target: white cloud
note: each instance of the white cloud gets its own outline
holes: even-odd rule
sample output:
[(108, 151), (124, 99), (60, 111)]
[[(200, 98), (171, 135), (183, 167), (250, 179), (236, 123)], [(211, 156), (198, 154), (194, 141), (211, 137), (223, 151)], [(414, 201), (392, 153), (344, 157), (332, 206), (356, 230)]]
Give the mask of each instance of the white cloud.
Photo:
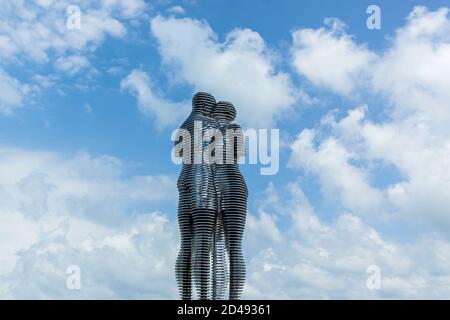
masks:
[(292, 49), (296, 71), (303, 75), (318, 86), (322, 86), (346, 97), (357, 89), (371, 89), (373, 93), (385, 95), (396, 109), (391, 113), (392, 117), (402, 118), (416, 113), (420, 120), (430, 121), (441, 130), (446, 128), (450, 114), (447, 107), (450, 95), (447, 85), (450, 81), (450, 46), (450, 21), (448, 8), (442, 8), (435, 11), (430, 11), (424, 7), (419, 6), (414, 8), (408, 17), (406, 25), (396, 30), (390, 46), (378, 55), (368, 49), (365, 45), (357, 44), (353, 37), (345, 33), (338, 20), (330, 28), (308, 29), (301, 29), (293, 31), (293, 44)]
[[(61, 0), (57, 1), (45, 0), (34, 1), (16, 0), (3, 0), (0, 10), (0, 67), (8, 65), (30, 66), (46, 64), (54, 61), (55, 68), (73, 75), (90, 64), (85, 55), (97, 49), (107, 37), (123, 38), (127, 32), (127, 23), (145, 15), (147, 6), (143, 0), (104, 0), (95, 2), (83, 0), (75, 1)], [(9, 113), (23, 105), (27, 97), (25, 90), (17, 81), (12, 81), (14, 74), (9, 75), (1, 71), (0, 80), (5, 86), (0, 94), (0, 111)], [(70, 29), (66, 28), (66, 21), (68, 17), (66, 10), (71, 5), (79, 6), (81, 13), (81, 29)], [(26, 82), (26, 79), (20, 78), (20, 82)]]
[[(125, 166), (119, 159), (107, 156), (94, 158), (84, 153), (68, 158), (51, 152), (31, 151), (1, 147), (0, 152), (1, 166), (0, 171), (0, 233), (1, 261), (0, 276), (2, 283), (0, 294), (3, 298), (172, 298), (177, 294), (172, 271), (177, 248), (176, 223), (167, 219), (166, 215), (156, 212), (136, 211), (137, 204), (171, 200), (176, 196), (175, 179), (164, 175), (124, 177)], [(66, 270), (69, 265), (79, 265), (82, 273), (82, 289), (73, 291), (66, 289)]]
[[(266, 237), (266, 227), (262, 225), (248, 234), (246, 248), (252, 243), (262, 243), (258, 250), (251, 253), (248, 268), (248, 278), (245, 290), (245, 298), (294, 299), (329, 299), (412, 298), (444, 298), (450, 296), (447, 288), (450, 279), (448, 269), (444, 267), (450, 258), (448, 248), (450, 244), (446, 241), (435, 236), (425, 235), (414, 241), (405, 243), (386, 238), (375, 229), (365, 223), (355, 215), (343, 213), (331, 221), (324, 221), (316, 214), (298, 185), (293, 183), (284, 190), (278, 191), (285, 196), (275, 196), (276, 201), (264, 206), (264, 212), (258, 212), (257, 216), (267, 215), (266, 210), (270, 215), (287, 218), (282, 222), (289, 227), (283, 231), (284, 238), (282, 242), (268, 241)], [(378, 265), (381, 270), (381, 290), (369, 290), (365, 283), (369, 275), (366, 271), (369, 265)], [(276, 228), (281, 233), (280, 221), (270, 228)]]
[(304, 76), (316, 85), (323, 86), (337, 93), (348, 96), (354, 91), (356, 86), (361, 84), (371, 63), (375, 61), (376, 55), (368, 50), (365, 46), (355, 44), (352, 37), (348, 35), (344, 32), (344, 26), (342, 22), (336, 19), (326, 19), (325, 22), (330, 26), (320, 28), (316, 30), (312, 29), (299, 29), (292, 32), (293, 42), (292, 52), (294, 69), (300, 74)]
[[(29, 208), (28, 215), (40, 216), (46, 213), (47, 207), (47, 196), (51, 196), (55, 203), (63, 202), (69, 198), (72, 205), (71, 210), (83, 215), (89, 214), (89, 211), (96, 211), (96, 217), (114, 219), (114, 214), (123, 209), (125, 210), (130, 201), (144, 201), (148, 202), (172, 199), (176, 192), (175, 179), (164, 175), (146, 176), (125, 176), (123, 172), (125, 170), (124, 165), (119, 159), (109, 156), (102, 156), (95, 159), (86, 153), (81, 152), (72, 158), (66, 159), (56, 154), (41, 152), (30, 152), (13, 149), (1, 149), (0, 158), (4, 164), (0, 172), (0, 177), (5, 189), (2, 195), (3, 203), (8, 205), (15, 210), (23, 210)], [(111, 199), (115, 201), (114, 207), (107, 204)], [(97, 207), (101, 201), (105, 202), (104, 208)], [(160, 188), (154, 189), (156, 183)], [(120, 206), (118, 200), (122, 201)], [(37, 205), (36, 201), (42, 204)]]
[(90, 64), (86, 57), (77, 55), (70, 55), (72, 56), (62, 57), (58, 58), (55, 63), (55, 67), (60, 70), (69, 74), (69, 75), (73, 75), (88, 67), (89, 67)]
[(161, 97), (156, 92), (148, 74), (140, 70), (135, 69), (125, 78), (121, 82), (121, 89), (130, 91), (137, 99), (138, 107), (141, 112), (146, 115), (155, 117), (155, 123), (159, 128), (171, 125), (177, 125), (189, 114), (190, 106), (190, 102), (186, 101), (178, 102), (171, 102)]
[(294, 103), (297, 97), (288, 74), (276, 70), (274, 60), (263, 39), (258, 33), (248, 29), (234, 29), (226, 37), (225, 42), (219, 42), (218, 37), (206, 22), (190, 19), (166, 18), (159, 16), (152, 19), (151, 30), (159, 44), (159, 50), (165, 64), (176, 79), (193, 86), (196, 91), (208, 91), (215, 95), (218, 100), (228, 100), (234, 103), (238, 111), (237, 121), (256, 126), (268, 126), (276, 119), (281, 117)]
[[(346, 147), (349, 152), (357, 153), (359, 157), (371, 160), (381, 160), (384, 164), (393, 165), (403, 177), (399, 182), (393, 183), (384, 187), (385, 201), (402, 214), (402, 219), (411, 220), (421, 224), (430, 225), (447, 233), (450, 226), (450, 217), (447, 209), (450, 204), (450, 192), (450, 135), (444, 134), (436, 135), (431, 133), (427, 122), (417, 122), (415, 116), (398, 121), (392, 121), (378, 124), (368, 119), (366, 108), (357, 108), (349, 112), (347, 116), (338, 121), (333, 120), (329, 121), (333, 129), (333, 133)], [(373, 168), (372, 174), (376, 174), (377, 168)]]
[[(76, 50), (95, 49), (107, 36), (122, 37), (127, 33), (122, 20), (144, 12), (145, 4), (142, 0), (127, 1), (109, 0), (104, 0), (94, 5), (92, 2), (82, 1), (74, 3), (67, 1), (41, 2), (37, 5), (32, 2), (20, 0), (16, 1), (7, 0), (0, 8), (0, 16), (3, 22), (0, 27), (2, 38), (0, 42), (8, 50), (0, 52), (5, 60), (13, 60), (20, 57), (41, 63), (49, 61), (49, 55), (56, 54), (61, 55), (70, 50)], [(81, 29), (67, 30), (66, 23), (67, 15), (66, 10), (69, 5), (78, 5), (81, 12)]]
[[(306, 67), (298, 71), (314, 83), (346, 97), (371, 94), (377, 96), (383, 117), (379, 120), (370, 119), (372, 108), (365, 105), (349, 110), (345, 116), (338, 118), (339, 110), (328, 113), (315, 128), (303, 130), (292, 144), (291, 166), (309, 172), (318, 177), (323, 193), (327, 198), (338, 199), (342, 205), (342, 212), (332, 221), (322, 221), (298, 190), (291, 195), (295, 201), (286, 205), (284, 211), (292, 212), (296, 238), (287, 231), (283, 248), (290, 247), (289, 251), (280, 253), (282, 249), (273, 247), (270, 255), (262, 251), (258, 259), (254, 259), (254, 273), (250, 288), (253, 295), (259, 298), (269, 284), (276, 283), (279, 289), (274, 296), (340, 298), (448, 298), (449, 270), (443, 267), (449, 260), (448, 250), (450, 170), (449, 92), (446, 88), (450, 82), (449, 74), (450, 22), (447, 8), (432, 12), (422, 7), (416, 7), (409, 16), (405, 26), (397, 30), (388, 48), (376, 55), (344, 33), (322, 28), (315, 30), (300, 30), (301, 40), (299, 61), (305, 64), (309, 61), (329, 61), (344, 68), (318, 68), (319, 76)], [(373, 263), (381, 268), (382, 288), (376, 291), (367, 290), (365, 268)], [(379, 230), (395, 228), (395, 234), (388, 238), (368, 224), (375, 217), (383, 217), (377, 224)], [(271, 261), (285, 267), (268, 273), (262, 272)], [(340, 53), (327, 60), (322, 49), (329, 46), (331, 52)], [(376, 185), (371, 178), (378, 175), (387, 180)], [(397, 171), (395, 176), (382, 171), (387, 167)], [(373, 215), (369, 217), (363, 214), (371, 208)], [(334, 79), (341, 79), (342, 83), (336, 87)], [(286, 256), (297, 258), (279, 262)], [(295, 39), (293, 52), (299, 49)], [(406, 232), (408, 239), (402, 237)], [(336, 70), (342, 71), (338, 76)]]
[(378, 190), (370, 186), (367, 168), (354, 166), (351, 161), (358, 161), (359, 154), (353, 154), (348, 150), (334, 137), (329, 137), (320, 143), (317, 147), (314, 145), (315, 133), (313, 130), (304, 129), (298, 136), (291, 146), (291, 157), (289, 161), (290, 166), (294, 168), (302, 168), (310, 172), (319, 177), (323, 191), (329, 198), (340, 200), (346, 208), (350, 209), (354, 212), (363, 213), (379, 210), (383, 199), (383, 194)]
[(20, 107), (24, 98), (29, 91), (29, 86), (23, 84), (18, 80), (10, 76), (0, 68), (0, 113), (9, 114), (16, 108)]
[[(259, 216), (249, 215), (246, 223), (247, 230), (250, 234), (257, 233), (261, 232), (263, 236), (259, 238), (266, 237), (268, 241), (273, 242), (279, 242), (283, 241), (283, 237), (281, 233), (276, 226), (275, 218), (271, 215), (265, 212), (261, 212)], [(256, 243), (252, 245), (259, 245), (262, 243)]]
[[(127, 224), (118, 229), (108, 228), (75, 218), (62, 219), (52, 231), (39, 233), (39, 239), (28, 248), (21, 248), (15, 267), (5, 278), (7, 285), (7, 297), (34, 299), (147, 299), (175, 298), (176, 294), (176, 287), (172, 268), (176, 254), (176, 233), (172, 222), (161, 213), (152, 213), (130, 218)], [(80, 267), (81, 275), (81, 290), (69, 290), (66, 286), (68, 275), (66, 271), (69, 265), (76, 265)]]
[[(1, 165), (0, 172), (0, 256), (1, 298), (56, 298), (60, 299), (97, 298), (177, 298), (173, 269), (177, 248), (176, 219), (169, 219), (162, 213), (137, 212), (126, 205), (144, 199), (151, 201), (173, 199), (175, 181), (164, 176), (124, 178), (124, 164), (119, 159), (105, 156), (94, 158), (84, 153), (69, 158), (50, 152), (31, 151), (1, 147), (0, 152)], [(355, 215), (343, 214), (333, 221), (324, 221), (315, 212), (298, 185), (292, 184), (282, 191), (270, 185), (256, 215), (249, 215), (246, 233), (246, 255), (249, 259), (248, 276), (244, 298), (376, 298), (447, 297), (449, 243), (432, 235), (424, 234), (417, 242), (402, 244), (387, 239)], [(379, 265), (382, 271), (382, 290), (371, 291), (366, 288), (366, 267), (373, 264)], [(68, 290), (66, 268), (71, 265), (78, 265), (81, 269), (81, 290)], [(280, 223), (288, 225), (287, 229), (281, 229)]]
[[(409, 16), (405, 25), (397, 30), (389, 47), (380, 53), (376, 61), (363, 70), (368, 81), (366, 89), (350, 78), (348, 87), (360, 89), (364, 94), (377, 95), (380, 105), (385, 105), (383, 110), (384, 120), (376, 122), (369, 119), (369, 107), (361, 107), (350, 111), (341, 120), (336, 120), (333, 113), (324, 117), (320, 126), (313, 131), (304, 130), (293, 145), (292, 165), (312, 172), (320, 178), (323, 190), (335, 187), (334, 193), (339, 196), (345, 207), (357, 214), (361, 213), (352, 202), (361, 202), (366, 205), (380, 203), (380, 210), (387, 208), (408, 223), (414, 222), (422, 227), (426, 226), (447, 234), (450, 226), (448, 211), (450, 195), (450, 132), (448, 124), (450, 120), (449, 102), (450, 64), (450, 20), (447, 7), (432, 12), (423, 7), (415, 7)], [(388, 184), (375, 189), (367, 177), (379, 175), (380, 166), (372, 165), (377, 162), (394, 168), (400, 175)], [(328, 41), (335, 42), (351, 51), (348, 56), (361, 54), (361, 48), (350, 36), (327, 33)], [(317, 135), (321, 138), (317, 149), (312, 142), (312, 138)], [(323, 29), (307, 31), (315, 36), (323, 35)], [(354, 68), (360, 68), (357, 58)], [(374, 197), (375, 193), (384, 195)], [(315, 59), (322, 57), (319, 53)]]
[(115, 12), (117, 14), (121, 15), (126, 18), (136, 18), (137, 16), (144, 15), (146, 11), (147, 5), (145, 0), (102, 0), (102, 8), (106, 8), (104, 9)]
[[(359, 82), (387, 98), (382, 121), (371, 120), (366, 106), (356, 108), (340, 119), (333, 113), (325, 116), (318, 127), (302, 131), (292, 145), (291, 167), (312, 173), (318, 177), (325, 196), (341, 201), (342, 209), (335, 218), (327, 220), (317, 213), (297, 185), (290, 185), (282, 197), (272, 185), (265, 196), (266, 200), (256, 213), (248, 215), (246, 255), (249, 259), (245, 298), (442, 298), (449, 297), (450, 277), (448, 273), (450, 245), (447, 239), (450, 222), (448, 211), (450, 195), (450, 148), (448, 79), (449, 23), (447, 9), (430, 12), (420, 7), (413, 10), (404, 27), (398, 30), (389, 48), (377, 56), (345, 34), (337, 20), (334, 26), (300, 33), (296, 49), (313, 64), (325, 51), (312, 40), (328, 41), (342, 68), (319, 68), (321, 75), (316, 75), (303, 65), (299, 71), (314, 83), (346, 96), (362, 88)], [(45, 298), (177, 298), (172, 267), (176, 253), (176, 221), (158, 212), (136, 211), (135, 203), (174, 200), (176, 179), (162, 175), (126, 177), (126, 165), (113, 156), (92, 157), (84, 152), (70, 158), (53, 153), (0, 147), (0, 297)], [(287, 74), (274, 72), (274, 63), (261, 37), (253, 31), (237, 29), (222, 44), (207, 24), (191, 19), (166, 19), (159, 17), (152, 20), (152, 31), (160, 42), (161, 53), (168, 67), (184, 81), (197, 89), (218, 90), (218, 97), (233, 100), (248, 123), (255, 112), (257, 124), (269, 123), (290, 107), (296, 98)], [(122, 89), (131, 91), (136, 97), (141, 111), (152, 116), (163, 125), (169, 125), (180, 108), (188, 108), (187, 103), (174, 103), (162, 98), (145, 72), (135, 69), (122, 83)], [(419, 223), (419, 235), (407, 240), (384, 234), (380, 228), (368, 224), (365, 212), (383, 213), (384, 209), (394, 210), (396, 233), (403, 235), (405, 223)], [(63, 50), (68, 58), (78, 45), (89, 51), (107, 35), (100, 26), (90, 35), (83, 34), (75, 46), (66, 50), (59, 44), (38, 48), (29, 55), (30, 60), (44, 61), (56, 50)], [(0, 84), (12, 90), (0, 91), (0, 102), (10, 109), (22, 104), (27, 87), (5, 73), (0, 73)], [(370, 179), (379, 173), (376, 162), (394, 167), (399, 173), (398, 181), (375, 187)], [(82, 271), (82, 291), (68, 291), (65, 286), (67, 265), (79, 264)], [(27, 55), (32, 48), (3, 36), (0, 41), (1, 54), (12, 59), (15, 53)], [(372, 292), (366, 288), (366, 267), (373, 264), (380, 266), (382, 273), (382, 290)], [(16, 9), (24, 20), (35, 21), (33, 12), (28, 10), (23, 2), (6, 2), (2, 10)], [(264, 96), (272, 87), (278, 100), (253, 101), (255, 92)], [(117, 10), (127, 3), (120, 1), (104, 1)], [(53, 1), (40, 0), (39, 5), (52, 7)], [(373, 62), (368, 72), (364, 68), (365, 61)], [(348, 63), (347, 57), (354, 57), (354, 64)], [(118, 26), (115, 36), (123, 36)], [(36, 33), (44, 37), (45, 28)]]
[(170, 13), (174, 14), (178, 14), (181, 15), (185, 13), (185, 9), (183, 7), (176, 5), (177, 6), (173, 6), (167, 9), (169, 10), (166, 10)]
[(416, 7), (408, 17), (406, 26), (397, 30), (392, 46), (384, 53), (379, 62), (374, 66), (373, 88), (379, 92), (385, 94), (395, 107), (392, 116), (397, 120), (401, 120), (406, 116), (429, 127), (430, 133), (441, 132), (450, 133), (448, 123), (450, 119), (450, 110), (447, 105), (450, 100), (450, 91), (448, 87), (450, 80), (450, 20), (448, 8), (442, 8), (436, 11), (429, 11), (423, 7)]

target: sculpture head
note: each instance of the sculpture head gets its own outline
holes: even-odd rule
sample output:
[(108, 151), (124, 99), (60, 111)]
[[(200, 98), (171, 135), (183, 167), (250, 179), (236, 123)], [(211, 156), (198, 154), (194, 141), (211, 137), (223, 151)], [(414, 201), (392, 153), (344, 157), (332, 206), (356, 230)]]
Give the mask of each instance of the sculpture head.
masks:
[(211, 94), (204, 92), (197, 92), (193, 97), (192, 102), (193, 112), (201, 114), (205, 116), (210, 116), (216, 104), (216, 102), (215, 98)]
[(231, 102), (223, 101), (219, 101), (216, 105), (212, 113), (212, 115), (215, 119), (220, 120), (225, 120), (231, 122), (235, 119), (236, 115), (236, 110), (234, 106)]

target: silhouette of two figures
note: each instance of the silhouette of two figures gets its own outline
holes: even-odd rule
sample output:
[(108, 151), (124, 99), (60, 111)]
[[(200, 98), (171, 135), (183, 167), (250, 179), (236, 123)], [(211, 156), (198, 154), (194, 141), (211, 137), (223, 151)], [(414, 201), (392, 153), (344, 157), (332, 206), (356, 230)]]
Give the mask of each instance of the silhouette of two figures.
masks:
[(182, 160), (182, 169), (177, 184), (179, 193), (178, 218), (181, 240), (180, 249), (175, 268), (176, 277), (181, 298), (185, 300), (192, 300), (192, 287), (194, 287), (197, 297), (202, 300), (209, 299), (240, 299), (245, 281), (245, 264), (242, 251), (242, 241), (245, 225), (248, 192), (245, 181), (240, 171), (238, 161), (244, 154), (244, 137), (241, 127), (233, 122), (236, 116), (236, 110), (230, 102), (217, 102), (211, 94), (203, 92), (197, 92), (192, 99), (192, 112), (179, 128), (177, 135), (175, 152)]

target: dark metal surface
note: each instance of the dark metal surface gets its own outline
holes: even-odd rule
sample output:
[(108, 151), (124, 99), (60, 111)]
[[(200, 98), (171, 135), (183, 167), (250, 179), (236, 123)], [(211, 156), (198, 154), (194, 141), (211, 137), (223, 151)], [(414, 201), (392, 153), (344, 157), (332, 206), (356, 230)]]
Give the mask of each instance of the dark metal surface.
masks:
[[(239, 169), (238, 158), (243, 156), (243, 130), (237, 125), (232, 123), (236, 115), (235, 107), (230, 102), (220, 102), (216, 104), (214, 97), (207, 93), (200, 92), (193, 96), (193, 111), (180, 128), (187, 131), (191, 139), (185, 137), (177, 140), (175, 144), (180, 144), (182, 152), (178, 155), (183, 158), (183, 166), (178, 182), (179, 197), (178, 216), (181, 239), (180, 251), (176, 263), (175, 271), (181, 299), (192, 299), (192, 283), (195, 287), (198, 299), (224, 299), (227, 295), (231, 299), (239, 299), (245, 283), (245, 264), (242, 252), (242, 239), (245, 225), (248, 191), (243, 177)], [(203, 154), (210, 154), (211, 149), (214, 156), (213, 161), (204, 158)], [(194, 157), (194, 149), (200, 150), (201, 161)], [(194, 135), (201, 133), (203, 139), (194, 139)]]

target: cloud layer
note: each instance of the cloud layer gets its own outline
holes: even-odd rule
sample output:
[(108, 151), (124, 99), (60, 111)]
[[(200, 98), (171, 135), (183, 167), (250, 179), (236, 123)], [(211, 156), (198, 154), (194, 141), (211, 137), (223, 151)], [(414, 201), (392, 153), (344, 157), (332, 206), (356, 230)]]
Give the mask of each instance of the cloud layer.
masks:
[[(103, 42), (107, 37), (122, 38), (127, 34), (127, 22), (144, 14), (147, 6), (143, 0), (105, 0), (93, 2), (84, 0), (74, 1), (57, 0), (59, 1), (45, 0), (26, 1), (22, 0), (5, 0), (0, 7), (0, 70), (0, 112), (9, 113), (22, 106), (32, 91), (22, 89), (32, 87), (43, 88), (47, 85), (34, 78), (22, 76), (20, 81), (6, 71), (11, 65), (19, 65), (22, 69), (24, 65), (43, 66), (55, 60), (54, 66), (56, 70), (72, 76), (81, 70), (89, 66), (88, 54), (94, 52)], [(81, 21), (80, 28), (69, 29), (66, 25), (74, 11), (68, 10), (72, 7), (77, 8), (76, 12), (80, 14)]]
[[(176, 220), (160, 212), (136, 211), (136, 203), (140, 201), (158, 202), (168, 198), (173, 200), (175, 182), (166, 177), (137, 177), (126, 180), (122, 175), (124, 167), (120, 159), (103, 156), (95, 158), (83, 153), (69, 158), (54, 153), (1, 148), (0, 155), (3, 165), (0, 171), (0, 189), (4, 191), (0, 200), (1, 267), (0, 272), (1, 281), (0, 292), (2, 298), (125, 299), (177, 298), (173, 269), (178, 243)], [(449, 260), (449, 243), (433, 235), (423, 235), (413, 243), (405, 244), (385, 237), (355, 214), (344, 212), (334, 220), (326, 221), (317, 214), (298, 184), (292, 183), (279, 191), (271, 183), (258, 201), (257, 210), (249, 214), (245, 242), (245, 253), (248, 260), (248, 275), (244, 298), (258, 299), (301, 298), (376, 298), (447, 297), (446, 287), (450, 281), (447, 270)], [(369, 290), (366, 285), (367, 275), (366, 270), (369, 265), (378, 265), (382, 272), (382, 290)], [(67, 268), (73, 265), (79, 266), (81, 273), (81, 290), (69, 290), (66, 285), (68, 277)], [(167, 188), (147, 189), (146, 184), (163, 186), (166, 179)], [(281, 224), (290, 225), (282, 228)], [(130, 193), (123, 189), (135, 191)]]
[(251, 126), (260, 127), (270, 126), (274, 121), (282, 116), (283, 112), (290, 109), (298, 97), (288, 74), (277, 70), (274, 60), (262, 37), (256, 32), (249, 29), (235, 29), (228, 33), (223, 42), (218, 41), (218, 37), (206, 22), (187, 18), (181, 19), (157, 16), (151, 20), (151, 32), (158, 42), (160, 54), (164, 63), (175, 79), (191, 86), (197, 91), (206, 91), (214, 93), (219, 100), (230, 100), (237, 106), (239, 121)]
[(316, 85), (325, 87), (337, 93), (348, 97), (364, 79), (364, 74), (374, 61), (376, 55), (368, 50), (364, 45), (359, 45), (354, 42), (351, 36), (345, 33), (345, 24), (337, 19), (333, 19), (327, 18), (324, 23), (328, 26), (317, 29), (299, 29), (292, 32), (293, 43), (292, 50), (293, 66), (298, 73), (304, 76)]
[[(255, 215), (250, 215), (248, 220), (246, 248), (252, 250), (248, 271), (248, 279), (245, 294), (245, 298), (264, 299), (319, 299), (440, 298), (449, 298), (448, 286), (450, 279), (447, 267), (450, 258), (448, 242), (433, 235), (424, 235), (409, 244), (385, 237), (355, 214), (343, 212), (336, 218), (327, 222), (317, 214), (305, 196), (298, 184), (294, 183), (279, 191), (273, 186), (269, 186)], [(371, 290), (367, 285), (368, 274), (367, 270), (369, 266), (377, 266), (381, 272), (381, 286), (379, 290)], [(284, 231), (281, 224), (290, 226)]]
[[(311, 128), (296, 130), (290, 148), (287, 175), (295, 181), (281, 185), (271, 183), (248, 215), (245, 245), (248, 262), (248, 279), (244, 298), (449, 298), (450, 173), (450, 90), (450, 21), (448, 8), (432, 11), (416, 6), (383, 50), (375, 52), (346, 32), (344, 23), (336, 19), (327, 19), (323, 28), (292, 31), (291, 72), (301, 75), (301, 80), (339, 98), (341, 105), (333, 105)], [(69, 157), (56, 152), (36, 151), (0, 146), (0, 296), (4, 298), (177, 298), (173, 269), (178, 243), (176, 221), (166, 213), (145, 209), (149, 205), (176, 201), (175, 178), (166, 174), (132, 175), (123, 160), (109, 156), (94, 156), (81, 152)], [(222, 41), (206, 21), (156, 16), (151, 19), (150, 29), (169, 79), (194, 89), (212, 91), (220, 99), (230, 99), (238, 108), (240, 122), (250, 126), (261, 127), (282, 123), (284, 114), (294, 111), (308, 96), (293, 85), (291, 73), (280, 70), (276, 56), (257, 31), (239, 28), (231, 30)], [(85, 18), (80, 32), (69, 32), (65, 27), (67, 1), (38, 0), (34, 1), (4, 1), (0, 9), (0, 112), (10, 113), (22, 105), (35, 86), (8, 73), (8, 67), (20, 63), (52, 66), (59, 72), (73, 76), (91, 67), (88, 56), (109, 37), (124, 38), (128, 31), (126, 22), (138, 18), (146, 5), (143, 1), (104, 0), (96, 3), (77, 1)], [(161, 128), (178, 123), (188, 112), (190, 102), (167, 99), (151, 75), (140, 68), (130, 70), (120, 84), (121, 89), (134, 95), (140, 112), (152, 117)], [(324, 215), (303, 190), (305, 182), (316, 181), (324, 204), (332, 204), (334, 212)], [(81, 268), (82, 290), (68, 290), (66, 268), (76, 264)], [(366, 269), (373, 264), (381, 269), (381, 290), (368, 290)], [(369, 96), (377, 105), (369, 105), (360, 98)], [(44, 77), (37, 75), (30, 81), (42, 80), (39, 85), (45, 87)], [(181, 9), (171, 9), (173, 13), (182, 14)], [(346, 103), (349, 108), (336, 108)]]
[[(149, 212), (138, 208), (147, 203), (158, 203), (169, 200), (173, 201), (176, 193), (174, 178), (167, 176), (125, 176), (126, 167), (119, 159), (107, 156), (94, 158), (83, 152), (70, 158), (49, 152), (14, 149), (2, 147), (0, 151), (1, 166), (0, 171), (0, 229), (1, 239), (0, 297), (5, 298), (63, 299), (80, 298), (173, 298), (177, 294), (172, 271), (177, 245), (177, 231), (173, 222), (160, 212)], [(82, 290), (69, 290), (66, 285), (68, 275), (65, 270), (72, 265), (80, 266)]]
[[(300, 133), (292, 146), (291, 164), (319, 176), (322, 188), (328, 196), (338, 194), (338, 200), (347, 208), (358, 214), (366, 212), (369, 207), (382, 213), (388, 206), (403, 219), (431, 225), (448, 233), (449, 217), (447, 212), (450, 186), (449, 172), (450, 158), (450, 132), (446, 124), (450, 120), (449, 92), (446, 88), (450, 82), (449, 73), (444, 70), (450, 70), (450, 37), (450, 21), (446, 7), (432, 12), (423, 7), (416, 7), (410, 14), (404, 27), (398, 29), (390, 47), (365, 68), (360, 70), (368, 81), (365, 85), (350, 77), (341, 77), (345, 87), (357, 89), (362, 92), (383, 97), (385, 120), (376, 122), (369, 118), (370, 106), (362, 106), (349, 111), (345, 116), (338, 120), (334, 111), (324, 117), (316, 129), (307, 129)], [(314, 40), (304, 42), (306, 47), (297, 52), (299, 59), (307, 52), (328, 59), (332, 64), (345, 66), (343, 74), (352, 73), (352, 67), (346, 67), (347, 63), (341, 59), (354, 55), (377, 56), (354, 42), (350, 36), (322, 29), (294, 31), (294, 44), (296, 36), (307, 34)], [(375, 187), (372, 177), (380, 171), (380, 166), (393, 166), (398, 173), (398, 181)], [(323, 47), (333, 46), (346, 49), (346, 54), (323, 57), (324, 51), (315, 51), (318, 41)], [(316, 83), (345, 96), (347, 91), (334, 90), (333, 83)], [(322, 69), (320, 77), (333, 79), (333, 70), (330, 75), (327, 69)], [(310, 77), (307, 72), (299, 71), (314, 82), (317, 75)]]
[(156, 126), (160, 128), (165, 127), (170, 125), (175, 126), (187, 117), (190, 111), (190, 101), (176, 102), (172, 102), (159, 96), (156, 92), (148, 74), (141, 70), (135, 69), (125, 78), (121, 82), (121, 89), (130, 91), (136, 98), (140, 112), (148, 116), (154, 117)]

